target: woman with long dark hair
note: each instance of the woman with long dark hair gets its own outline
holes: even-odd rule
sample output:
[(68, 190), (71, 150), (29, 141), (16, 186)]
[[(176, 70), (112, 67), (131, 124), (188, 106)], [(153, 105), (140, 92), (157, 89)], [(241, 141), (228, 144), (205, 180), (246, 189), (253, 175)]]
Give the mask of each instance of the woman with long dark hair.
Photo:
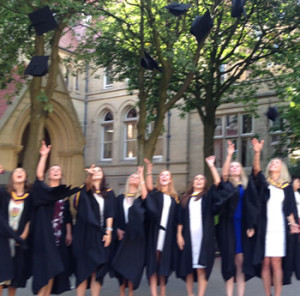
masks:
[(21, 247), (21, 243), (23, 245), (27, 238), (29, 233), (31, 214), (30, 184), (27, 179), (27, 172), (22, 168), (17, 168), (12, 171), (6, 188), (0, 188), (0, 245), (1, 253), (0, 276), (0, 295), (2, 295), (2, 291), (4, 286), (8, 287), (8, 293), (10, 296), (14, 296), (17, 288), (25, 287), (27, 279), (30, 277), (30, 266), (28, 250)]
[(120, 296), (125, 296), (125, 288), (128, 287), (128, 295), (133, 296), (133, 291), (138, 288), (143, 273), (144, 265), (146, 241), (144, 225), (144, 219), (145, 211), (143, 203), (147, 195), (147, 191), (144, 179), (144, 167), (138, 167), (137, 173), (132, 174), (128, 177), (125, 188), (125, 192), (116, 198), (115, 213), (115, 228), (117, 231), (117, 245), (115, 254), (112, 262), (112, 266), (120, 285)]
[(67, 198), (80, 190), (77, 188), (71, 189), (65, 185), (62, 185), (62, 168), (58, 165), (51, 166), (45, 176), (45, 171), (47, 159), (51, 150), (51, 145), (47, 146), (43, 140), (40, 150), (40, 157), (36, 172), (37, 179), (34, 184), (32, 192), (33, 216), (31, 231), (32, 233), (33, 278), (32, 287), (34, 293), (43, 296), (47, 296), (53, 293), (59, 294), (70, 289), (68, 264), (66, 263), (67, 257), (66, 247), (72, 242), (71, 229), (71, 220), (68, 208), (69, 202)]
[(185, 280), (187, 292), (188, 296), (193, 296), (193, 285), (195, 279), (198, 283), (198, 296), (204, 296), (206, 291), (207, 283), (211, 273), (215, 255), (214, 242), (214, 216), (220, 208), (223, 202), (231, 196), (232, 192), (231, 188), (227, 189), (221, 181), (220, 177), (214, 165), (215, 160), (215, 156), (206, 157), (206, 162), (213, 176), (214, 184), (208, 189), (207, 181), (204, 175), (196, 175), (188, 191), (182, 196), (177, 229), (177, 243), (180, 251), (177, 260), (176, 272), (177, 276)]
[(77, 282), (77, 286), (76, 290), (77, 296), (84, 296), (89, 284), (93, 296), (100, 295), (101, 288), (103, 284), (104, 277), (108, 271), (110, 254), (110, 247), (112, 239), (114, 212), (114, 202), (115, 196), (113, 190), (107, 187), (104, 174), (102, 168), (98, 166), (92, 165), (89, 169), (85, 169), (88, 173), (85, 186), (81, 189), (80, 193), (75, 198), (75, 207), (77, 211), (76, 223), (74, 229), (73, 251), (75, 263), (75, 273)]
[(156, 182), (156, 186), (153, 188), (152, 171), (152, 165), (149, 160), (145, 159), (147, 165), (146, 184), (149, 192), (146, 199), (146, 207), (147, 223), (146, 221), (147, 233), (146, 260), (146, 273), (150, 286), (151, 296), (157, 296), (157, 287), (160, 286), (160, 296), (166, 296), (166, 283), (168, 278), (174, 269), (174, 248), (176, 236), (176, 209), (179, 202), (178, 196), (174, 187), (174, 183), (171, 172), (167, 170), (163, 170), (158, 176)]

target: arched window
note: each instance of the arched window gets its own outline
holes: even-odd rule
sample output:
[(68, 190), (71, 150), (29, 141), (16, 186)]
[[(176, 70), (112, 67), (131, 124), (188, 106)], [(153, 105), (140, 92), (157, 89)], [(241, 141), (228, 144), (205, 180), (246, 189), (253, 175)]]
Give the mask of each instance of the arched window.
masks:
[(137, 113), (136, 109), (132, 108), (126, 113), (124, 120), (125, 131), (124, 133), (125, 137), (124, 142), (124, 158), (127, 159), (135, 159), (137, 154)]
[(112, 158), (113, 144), (113, 135), (114, 131), (113, 126), (113, 114), (109, 111), (108, 111), (104, 114), (103, 119), (101, 125), (101, 134), (102, 132), (101, 139), (101, 160), (111, 160)]

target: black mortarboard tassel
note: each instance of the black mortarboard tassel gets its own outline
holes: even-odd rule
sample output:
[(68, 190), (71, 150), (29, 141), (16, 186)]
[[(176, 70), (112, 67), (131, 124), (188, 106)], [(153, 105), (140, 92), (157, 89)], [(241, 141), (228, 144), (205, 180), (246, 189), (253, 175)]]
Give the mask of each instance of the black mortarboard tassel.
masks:
[(37, 76), (43, 76), (47, 74), (48, 72), (48, 64), (49, 56), (33, 56), (29, 64), (25, 70), (24, 74), (28, 75)]
[(188, 4), (180, 4), (176, 2), (174, 2), (164, 7), (166, 8), (170, 11), (169, 12), (175, 16), (179, 16), (185, 14), (190, 7), (192, 5)]
[(37, 35), (41, 35), (49, 31), (56, 29), (58, 26), (58, 24), (54, 17), (52, 12), (49, 7), (50, 6), (44, 6), (44, 7), (37, 10), (29, 14), (28, 15), (32, 23), (32, 24), (29, 28), (29, 32), (32, 26), (35, 28)]
[(144, 55), (145, 55), (141, 60), (141, 66), (146, 69), (149, 70), (153, 70), (155, 68), (161, 72), (162, 72), (162, 70), (158, 65), (156, 61), (148, 54), (146, 53), (148, 52), (144, 51)]
[(244, 6), (245, 4), (245, 0), (232, 0), (232, 4), (231, 15), (233, 17), (239, 18), (241, 15), (243, 13), (246, 18), (247, 16)]
[(280, 115), (276, 106), (275, 107), (271, 107), (271, 105), (268, 109), (268, 110), (265, 114), (269, 120), (274, 121), (280, 116), (278, 115)]
[(190, 32), (196, 37), (198, 43), (200, 43), (206, 36), (209, 33), (213, 26), (213, 21), (210, 15), (210, 12), (207, 10), (203, 16), (196, 16), (191, 26)]

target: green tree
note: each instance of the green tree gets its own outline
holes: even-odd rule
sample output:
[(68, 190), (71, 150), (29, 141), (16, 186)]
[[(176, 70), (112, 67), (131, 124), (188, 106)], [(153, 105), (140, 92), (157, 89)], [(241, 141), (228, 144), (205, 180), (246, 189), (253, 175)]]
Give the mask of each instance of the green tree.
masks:
[[(45, 124), (51, 108), (52, 97), (55, 90), (60, 60), (59, 53), (59, 41), (63, 34), (66, 27), (71, 27), (77, 24), (80, 19), (85, 15), (91, 15), (94, 9), (102, 6), (105, 1), (58, 0), (54, 1), (37, 0), (31, 1), (16, 0), (14, 1), (1, 1), (0, 12), (0, 66), (1, 70), (0, 77), (1, 88), (5, 88), (8, 83), (13, 81), (17, 77), (23, 77), (25, 62), (29, 60), (35, 55), (49, 55), (50, 59), (48, 75), (43, 77), (34, 77), (27, 81), (29, 85), (31, 105), (30, 120), (30, 125), (27, 145), (25, 148), (23, 167), (24, 165), (32, 179), (35, 174), (35, 169), (39, 155), (38, 151), (41, 141), (44, 137)], [(54, 11), (58, 26), (55, 30), (46, 33), (41, 36), (37, 35), (34, 31), (28, 33), (28, 28), (30, 25), (28, 14), (46, 5), (48, 5)], [(41, 83), (45, 80), (45, 84)]]

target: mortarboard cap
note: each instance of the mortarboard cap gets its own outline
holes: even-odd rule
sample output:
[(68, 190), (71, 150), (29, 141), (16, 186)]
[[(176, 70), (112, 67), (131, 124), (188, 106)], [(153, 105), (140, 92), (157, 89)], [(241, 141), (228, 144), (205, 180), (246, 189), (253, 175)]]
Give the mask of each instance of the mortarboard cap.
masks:
[(271, 107), (271, 105), (268, 109), (268, 110), (265, 114), (269, 120), (275, 121), (279, 116), (279, 114), (278, 110), (276, 106), (275, 107)]
[(196, 37), (198, 43), (200, 43), (210, 31), (212, 29), (213, 25), (213, 21), (210, 15), (210, 12), (207, 10), (203, 16), (196, 16), (191, 26), (190, 32)]
[(234, 17), (238, 18), (242, 15), (240, 14), (244, 14), (245, 17), (247, 17), (246, 12), (244, 7), (245, 1), (246, 0), (232, 0), (232, 3), (231, 16)]
[(36, 32), (39, 36), (58, 27), (58, 24), (54, 17), (52, 12), (49, 7), (50, 6), (44, 6), (44, 7), (37, 10), (29, 14), (28, 15), (32, 23), (32, 24), (29, 28), (29, 32), (32, 26), (35, 28)]
[(170, 11), (169, 12), (175, 16), (179, 16), (185, 14), (190, 7), (192, 5), (188, 4), (180, 4), (176, 2), (174, 2), (164, 7), (166, 8)]
[(146, 53), (148, 52), (144, 51), (144, 55), (145, 55), (141, 60), (141, 66), (146, 69), (149, 70), (153, 70), (155, 68), (161, 72), (162, 72), (162, 70), (158, 65), (156, 61), (148, 54)]
[(49, 56), (33, 56), (29, 64), (25, 70), (24, 74), (26, 75), (39, 76), (43, 76), (47, 74), (48, 72), (48, 64)]

